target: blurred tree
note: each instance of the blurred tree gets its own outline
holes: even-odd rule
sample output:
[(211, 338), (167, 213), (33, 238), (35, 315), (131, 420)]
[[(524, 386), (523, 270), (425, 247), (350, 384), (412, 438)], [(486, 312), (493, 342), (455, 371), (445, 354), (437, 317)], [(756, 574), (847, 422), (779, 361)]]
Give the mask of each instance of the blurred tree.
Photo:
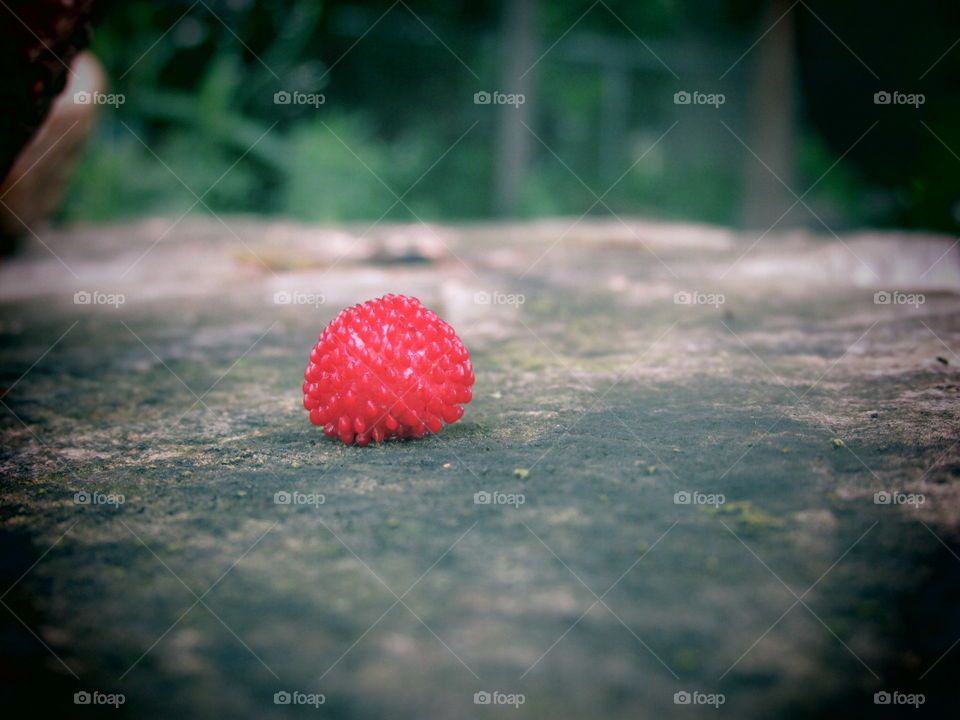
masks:
[(742, 207), (742, 223), (745, 227), (765, 229), (781, 220), (782, 215), (792, 204), (793, 197), (787, 187), (793, 189), (794, 182), (796, 105), (796, 86), (795, 17), (791, 0), (767, 0), (761, 12), (757, 34), (763, 36), (757, 47), (749, 111), (751, 118), (751, 147), (761, 160), (747, 153), (745, 157), (746, 178)]
[(498, 106), (498, 126), (495, 162), (494, 210), (500, 215), (515, 215), (520, 207), (521, 191), (527, 180), (534, 149), (535, 140), (528, 128), (532, 127), (537, 104), (536, 87), (533, 81), (539, 46), (538, 30), (539, 24), (539, 3), (535, 0), (503, 0), (503, 16), (501, 34), (501, 78), (498, 90), (504, 93), (522, 95), (525, 101), (519, 105), (505, 104)]

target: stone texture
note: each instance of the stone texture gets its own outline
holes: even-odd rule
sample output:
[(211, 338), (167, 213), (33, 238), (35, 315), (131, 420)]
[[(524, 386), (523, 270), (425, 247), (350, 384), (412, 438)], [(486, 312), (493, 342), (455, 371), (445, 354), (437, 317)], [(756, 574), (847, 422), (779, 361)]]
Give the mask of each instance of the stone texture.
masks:
[[(70, 714), (76, 689), (124, 692), (129, 717), (284, 717), (305, 709), (273, 705), (277, 690), (324, 693), (329, 716), (479, 718), (472, 694), (485, 689), (526, 695), (515, 717), (707, 716), (715, 710), (674, 705), (677, 690), (725, 693), (724, 713), (738, 717), (870, 715), (876, 690), (925, 692), (927, 713), (953, 706), (960, 649), (942, 656), (960, 634), (955, 604), (960, 588), (957, 420), (960, 261), (949, 237), (867, 233), (837, 239), (775, 232), (761, 240), (714, 228), (648, 222), (561, 219), (514, 225), (319, 228), (245, 218), (158, 220), (56, 231), (0, 267), (2, 383), (4, 589), (29, 570), (3, 600), (50, 648), (45, 649), (7, 610), (3, 630), (22, 674), (19, 701)], [(358, 449), (330, 441), (308, 423), (299, 392), (308, 352), (323, 326), (344, 306), (389, 292), (417, 295), (455, 327), (472, 353), (478, 383), (464, 419), (434, 437)], [(321, 506), (276, 505), (275, 492), (323, 493)], [(124, 494), (123, 505), (76, 505), (78, 491)], [(680, 491), (724, 495), (719, 507), (675, 504)], [(521, 506), (474, 504), (480, 491), (524, 495)], [(920, 506), (874, 503), (881, 490), (924, 496)], [(912, 304), (875, 304), (876, 291), (923, 294)], [(677, 292), (695, 293), (717, 305), (675, 304)], [(102, 293), (89, 304), (74, 304), (75, 292)]]

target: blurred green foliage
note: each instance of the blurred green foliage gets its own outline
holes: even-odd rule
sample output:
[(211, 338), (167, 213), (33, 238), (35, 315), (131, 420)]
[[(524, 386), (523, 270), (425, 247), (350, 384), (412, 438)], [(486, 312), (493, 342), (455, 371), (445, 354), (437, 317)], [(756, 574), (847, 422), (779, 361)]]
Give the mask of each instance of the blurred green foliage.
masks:
[[(276, 213), (309, 221), (475, 219), (492, 216), (497, 112), (472, 102), (475, 91), (500, 87), (502, 3), (489, 0), (438, 2), (255, 0), (134, 0), (107, 3), (92, 49), (108, 69), (113, 92), (123, 92), (127, 100), (119, 109), (106, 108), (58, 216), (68, 222), (194, 211)], [(746, 134), (750, 126), (750, 61), (717, 85), (718, 67), (706, 66), (699, 75), (684, 69), (680, 81), (656, 61), (644, 42), (663, 48), (694, 46), (732, 61), (757, 38), (763, 0), (674, 0), (541, 3), (537, 54), (550, 49), (535, 70), (535, 152), (517, 204), (520, 216), (617, 212), (732, 224), (738, 223), (746, 153), (708, 110), (660, 143), (656, 141), (678, 116), (671, 94), (681, 87), (721, 88), (729, 97), (722, 117)], [(901, 161), (901, 167), (871, 170), (869, 140), (823, 180), (807, 200), (838, 226), (868, 222), (951, 228), (957, 185), (936, 182), (953, 159), (927, 149)], [(640, 65), (629, 69), (630, 91), (613, 167), (603, 165), (611, 140), (605, 136), (606, 88), (602, 64), (571, 57), (567, 43), (580, 33), (633, 49)], [(798, 193), (833, 165), (864, 127), (816, 117), (818, 91), (806, 76), (803, 91), (815, 122), (798, 121), (795, 148)], [(322, 106), (274, 104), (274, 93), (283, 90), (325, 94)], [(847, 54), (844, 72), (863, 84), (863, 69)], [(624, 173), (601, 204), (596, 201)]]

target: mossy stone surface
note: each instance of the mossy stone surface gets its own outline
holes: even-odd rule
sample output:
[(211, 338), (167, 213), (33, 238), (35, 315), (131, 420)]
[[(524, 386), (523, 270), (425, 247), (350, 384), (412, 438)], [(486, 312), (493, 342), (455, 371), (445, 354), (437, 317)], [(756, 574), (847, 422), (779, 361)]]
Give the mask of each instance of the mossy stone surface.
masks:
[[(716, 711), (675, 705), (675, 692), (724, 693), (723, 714), (743, 718), (872, 715), (876, 690), (925, 692), (928, 712), (953, 706), (960, 650), (944, 655), (960, 632), (955, 606), (960, 589), (960, 458), (957, 417), (960, 298), (947, 287), (927, 288), (921, 307), (875, 304), (895, 251), (911, 259), (909, 239), (848, 239), (878, 274), (865, 284), (819, 279), (802, 264), (834, 256), (836, 245), (813, 237), (771, 238), (741, 261), (753, 238), (639, 221), (626, 236), (617, 222), (585, 221), (563, 238), (563, 223), (443, 228), (446, 259), (421, 264), (374, 264), (330, 255), (322, 229), (279, 230), (269, 223), (237, 218), (235, 238), (216, 223), (191, 218), (156, 247), (153, 223), (63, 231), (46, 238), (65, 266), (38, 247), (0, 267), (0, 354), (3, 370), (0, 533), (4, 540), (5, 636), (36, 708), (72, 714), (77, 689), (125, 693), (124, 717), (298, 717), (314, 709), (273, 704), (279, 690), (324, 694), (323, 717), (481, 717), (499, 710), (515, 717), (694, 717)], [(302, 373), (315, 337), (342, 307), (390, 292), (416, 295), (453, 324), (472, 353), (476, 397), (461, 421), (422, 440), (347, 448), (310, 425), (301, 404)], [(475, 706), (476, 691), (524, 694), (519, 709)], [(74, 291), (124, 294), (121, 305), (73, 304)], [(676, 304), (682, 291), (723, 294), (722, 305)], [(76, 503), (77, 492), (124, 495), (123, 504)], [(312, 303), (275, 303), (278, 292), (322, 294)], [(483, 491), (513, 502), (475, 503)], [(897, 491), (896, 501), (877, 504), (874, 493)], [(303, 504), (276, 502), (277, 493), (297, 494)]]

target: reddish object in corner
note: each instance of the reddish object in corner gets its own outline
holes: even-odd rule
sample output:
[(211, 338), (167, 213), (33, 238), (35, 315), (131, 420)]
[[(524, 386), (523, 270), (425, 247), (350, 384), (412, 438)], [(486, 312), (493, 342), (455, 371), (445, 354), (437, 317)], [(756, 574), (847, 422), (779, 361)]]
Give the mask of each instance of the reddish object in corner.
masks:
[(323, 428), (324, 434), (361, 447), (393, 437), (421, 437), (459, 419), (464, 411), (461, 405), (471, 402), (474, 377), (468, 353), (453, 328), (415, 298), (399, 295), (387, 295), (343, 310), (325, 329), (311, 352), (303, 386), (304, 406), (310, 413), (310, 422)]

